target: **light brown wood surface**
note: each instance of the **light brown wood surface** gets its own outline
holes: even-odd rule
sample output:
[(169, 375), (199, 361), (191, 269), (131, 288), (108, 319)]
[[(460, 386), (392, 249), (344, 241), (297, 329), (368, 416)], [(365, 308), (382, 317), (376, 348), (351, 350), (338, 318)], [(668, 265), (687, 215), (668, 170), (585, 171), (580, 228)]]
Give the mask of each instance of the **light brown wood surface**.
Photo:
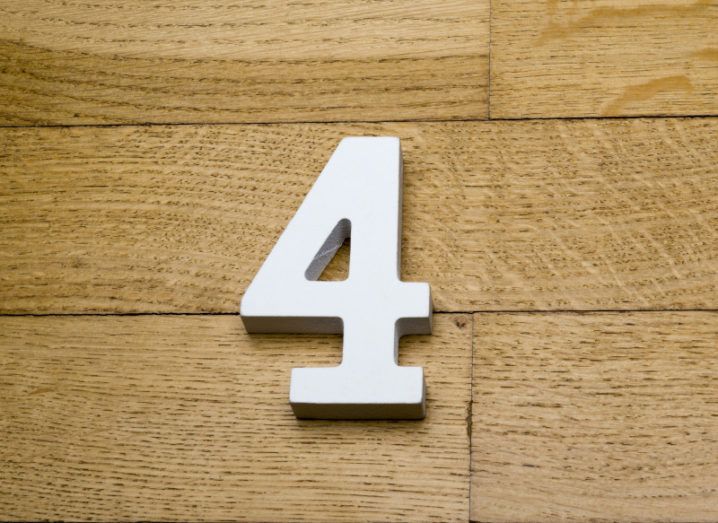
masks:
[(646, 312), (610, 314), (505, 314), (475, 315), (472, 446), (472, 520), (501, 522), (566, 521), (654, 521), (715, 522), (718, 515), (718, 312)]
[(426, 366), (428, 416), (424, 421), (398, 422), (296, 421), (287, 402), (291, 367), (336, 365), (340, 360), (340, 336), (247, 336), (238, 316), (108, 316), (0, 318), (0, 395), (3, 399), (2, 422), (3, 444), (0, 448), (0, 518), (18, 520), (47, 519), (117, 521), (155, 520), (348, 521), (466, 521), (468, 517), (469, 441), (466, 422), (470, 401), (471, 315), (437, 315), (433, 335), (403, 338), (400, 364)]
[(402, 136), (405, 170), (403, 278), (431, 282), (437, 311), (580, 309), (718, 308), (718, 160), (718, 119), (511, 122), (365, 125), (189, 126), (0, 130), (4, 153), (0, 159), (0, 202), (2, 206), (0, 246), (0, 309), (6, 313), (104, 312), (237, 312), (240, 297), (334, 149), (340, 136), (351, 134), (386, 134)]
[(75, 1), (0, 1), (0, 99), (5, 100), (0, 115), (0, 124), (73, 124), (135, 122), (139, 123), (256, 122), (485, 118), (487, 109), (489, 24), (489, 0), (439, 2), (407, 0), (385, 2), (341, 0), (249, 2), (189, 0), (174, 2), (116, 1), (90, 3)]
[(718, 115), (718, 2), (714, 0), (601, 0), (595, 1), (553, 0), (493, 0), (491, 14), (491, 86), (490, 115), (495, 118), (644, 115)]
[[(177, 2), (0, 0), (0, 521), (245, 521), (716, 522), (718, 515), (718, 6), (716, 0), (639, 0), (275, 1), (181, 0)], [(295, 420), (287, 403), (290, 368), (340, 362), (340, 336), (247, 335), (237, 314), (242, 294), (340, 140), (345, 135), (393, 135), (402, 138), (404, 169), (402, 278), (432, 283), (435, 333), (402, 340), (400, 363), (424, 366), (428, 384), (428, 418), (420, 422), (314, 422)], [(327, 269), (326, 280), (345, 271), (350, 252), (345, 247)]]

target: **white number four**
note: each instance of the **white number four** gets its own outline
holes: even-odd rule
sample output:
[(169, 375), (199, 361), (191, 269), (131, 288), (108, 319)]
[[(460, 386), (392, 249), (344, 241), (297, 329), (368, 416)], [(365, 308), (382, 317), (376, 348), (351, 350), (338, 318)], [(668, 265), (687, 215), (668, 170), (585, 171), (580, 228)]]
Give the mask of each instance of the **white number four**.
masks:
[[(393, 137), (349, 137), (342, 140), (297, 212), (279, 239), (243, 297), (240, 312), (248, 332), (344, 333), (342, 363), (336, 368), (296, 368), (291, 371), (290, 402), (296, 416), (302, 418), (362, 419), (367, 418), (417, 419), (425, 416), (425, 387), (422, 367), (399, 367), (397, 360), (399, 337), (409, 334), (430, 334), (432, 305), (428, 283), (409, 283), (400, 281), (402, 165), (400, 140)], [(345, 281), (315, 281), (349, 235), (351, 239), (349, 274)]]

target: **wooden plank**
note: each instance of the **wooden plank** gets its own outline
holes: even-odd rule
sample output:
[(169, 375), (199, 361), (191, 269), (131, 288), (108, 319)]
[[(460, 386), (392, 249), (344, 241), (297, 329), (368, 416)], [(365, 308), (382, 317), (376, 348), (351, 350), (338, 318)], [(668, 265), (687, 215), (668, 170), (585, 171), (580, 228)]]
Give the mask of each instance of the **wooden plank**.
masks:
[(667, 120), (504, 122), (362, 125), (194, 126), (0, 130), (0, 209), (0, 311), (6, 313), (87, 312), (237, 312), (240, 297), (328, 159), (341, 136), (353, 134), (397, 135), (403, 138), (405, 177), (403, 279), (431, 282), (437, 311), (584, 309), (718, 308), (718, 140), (718, 119)]
[(491, 16), (491, 86), (490, 115), (495, 118), (644, 115), (718, 115), (718, 2), (714, 0), (663, 0), (656, 2), (641, 0), (599, 0), (588, 2), (569, 0), (493, 0)]
[(100, 316), (0, 318), (0, 388), (4, 406), (0, 412), (3, 441), (0, 451), (0, 517), (5, 520), (101, 520), (404, 521), (466, 521), (468, 514), (469, 455), (467, 417), (470, 394), (471, 318), (467, 315), (436, 315), (434, 336), (406, 337), (402, 343), (400, 364), (425, 366), (428, 391), (428, 416), (424, 421), (384, 422), (296, 421), (288, 404), (288, 382), (291, 367), (332, 365), (340, 362), (339, 336), (247, 336), (237, 316), (218, 316)]
[(489, 23), (489, 0), (461, 0), (438, 3), (428, 0), (394, 0), (389, 2), (316, 0), (296, 2), (249, 2), (186, 0), (179, 2), (112, 1), (93, 4), (72, 1), (59, 3), (36, 0), (0, 4), (0, 97), (3, 101), (0, 124), (31, 124), (260, 122), (486, 118), (487, 110)]
[(486, 522), (593, 521), (640, 521), (705, 522), (718, 520), (718, 313), (684, 312), (605, 314), (488, 314), (475, 316), (472, 446), (472, 519)]

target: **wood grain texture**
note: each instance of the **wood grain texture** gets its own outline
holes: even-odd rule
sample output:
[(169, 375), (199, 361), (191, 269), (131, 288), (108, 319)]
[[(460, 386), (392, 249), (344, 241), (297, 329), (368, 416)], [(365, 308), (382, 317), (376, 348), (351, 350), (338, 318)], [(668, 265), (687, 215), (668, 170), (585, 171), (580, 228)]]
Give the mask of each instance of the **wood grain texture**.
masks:
[(330, 366), (340, 361), (340, 336), (246, 335), (238, 316), (109, 316), (0, 318), (0, 387), (3, 404), (0, 417), (4, 445), (0, 446), (0, 517), (4, 520), (109, 520), (396, 521), (467, 521), (469, 456), (467, 418), (470, 395), (471, 318), (467, 315), (436, 315), (434, 335), (407, 337), (402, 342), (400, 364), (425, 366), (428, 391), (428, 416), (424, 421), (402, 422), (296, 421), (288, 404), (289, 372), (293, 366)]
[(588, 2), (569, 0), (493, 0), (491, 16), (491, 88), (490, 115), (496, 118), (641, 115), (718, 115), (718, 2), (714, 0), (664, 0), (657, 2), (642, 0), (600, 0)]
[(649, 312), (609, 314), (493, 314), (475, 315), (472, 446), (472, 519), (486, 522), (623, 521), (714, 522), (718, 515), (718, 313)]
[(483, 118), (487, 115), (489, 0), (443, 2), (404, 0), (386, 2), (337, 0), (249, 2), (186, 0), (175, 2), (115, 1), (101, 2), (29, 0), (0, 2), (0, 97), (4, 102), (0, 115), (0, 124), (73, 124), (139, 122), (171, 123), (381, 120)]
[(342, 135), (378, 134), (402, 136), (404, 153), (404, 210), (403, 279), (430, 282), (438, 311), (567, 309), (718, 308), (718, 162), (717, 119), (668, 120), (505, 122), (363, 125), (194, 126), (0, 130), (0, 207), (0, 311), (6, 313), (89, 312), (237, 312), (240, 297), (306, 194)]

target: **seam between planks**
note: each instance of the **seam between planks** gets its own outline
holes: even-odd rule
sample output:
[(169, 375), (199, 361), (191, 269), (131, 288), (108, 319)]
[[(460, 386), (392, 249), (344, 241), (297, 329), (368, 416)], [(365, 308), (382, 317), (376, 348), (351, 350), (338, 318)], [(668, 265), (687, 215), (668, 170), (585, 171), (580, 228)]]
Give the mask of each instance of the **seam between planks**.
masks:
[(471, 324), (471, 343), (470, 370), (469, 393), (469, 397), (467, 413), (467, 429), (469, 456), (469, 461), (468, 465), (469, 471), (468, 478), (469, 484), (468, 486), (467, 521), (471, 522), (472, 495), (473, 475), (473, 411), (474, 360), (475, 348), (475, 313), (469, 316)]
[(493, 12), (493, 4), (494, 0), (489, 0), (489, 30), (488, 61), (488, 70), (487, 93), (486, 92), (487, 100), (487, 119), (492, 120), (491, 113), (492, 73), (492, 34), (493, 18), (492, 20)]
[[(432, 314), (449, 315), (503, 314), (538, 314), (542, 315), (561, 314), (575, 314), (579, 315), (604, 314), (666, 313), (671, 312), (698, 313), (718, 313), (718, 309), (714, 308), (658, 308), (654, 309), (519, 309), (463, 310), (439, 311), (434, 310)], [(147, 311), (145, 312), (83, 312), (31, 313), (0, 313), (0, 317), (57, 317), (108, 316), (231, 316), (240, 316), (239, 312), (157, 312)]]
[(21, 125), (0, 125), (0, 130), (7, 129), (45, 129), (52, 128), (61, 129), (84, 128), (123, 128), (140, 127), (223, 126), (267, 126), (292, 125), (379, 124), (410, 123), (445, 124), (449, 123), (494, 122), (532, 122), (555, 121), (629, 120), (675, 120), (698, 119), (718, 119), (718, 113), (711, 114), (688, 114), (684, 115), (668, 114), (646, 115), (592, 116), (554, 116), (521, 118), (523, 117), (435, 119), (426, 118), (414, 119), (362, 120), (341, 120), (267, 121), (248, 122), (236, 121), (210, 122), (145, 122), (123, 123), (87, 124), (43, 124)]

